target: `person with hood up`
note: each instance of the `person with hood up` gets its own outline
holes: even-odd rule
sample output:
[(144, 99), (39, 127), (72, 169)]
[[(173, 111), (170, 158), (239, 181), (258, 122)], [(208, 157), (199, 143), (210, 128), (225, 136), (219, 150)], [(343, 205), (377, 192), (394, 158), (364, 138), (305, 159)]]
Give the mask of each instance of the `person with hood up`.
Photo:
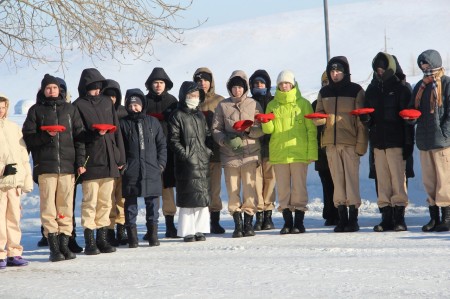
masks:
[(24, 266), (28, 265), (28, 261), (22, 258), (23, 248), (20, 244), (21, 240), (21, 231), (20, 227), (21, 209), (20, 198), (22, 194), (31, 192), (33, 188), (33, 183), (29, 155), (19, 127), (14, 122), (7, 120), (7, 114), (9, 106), (9, 100), (5, 95), (0, 95), (0, 270), (4, 269), (8, 266)]
[[(41, 82), (41, 88), (37, 95), (37, 103), (30, 108), (22, 129), (24, 139), (33, 156), (39, 158), (34, 163), (35, 172), (38, 176), (38, 182), (40, 194), (40, 210), (41, 222), (44, 228), (44, 234), (48, 240), (50, 251), (50, 261), (54, 262), (71, 259), (76, 257), (69, 247), (69, 240), (73, 232), (73, 194), (75, 187), (75, 173), (82, 174), (85, 170), (83, 166), (85, 149), (83, 141), (84, 127), (80, 115), (76, 109), (61, 96), (59, 81), (53, 76), (46, 74)], [(63, 127), (58, 133), (57, 128), (51, 128), (56, 125)]]
[[(257, 206), (256, 220), (254, 226), (254, 231), (269, 230), (275, 228), (272, 218), (272, 212), (275, 207), (275, 186), (276, 182), (274, 169), (272, 165), (269, 161), (269, 145), (271, 134), (266, 134), (260, 137), (261, 151), (261, 162), (256, 171), (256, 181), (255, 183), (258, 201)], [(265, 111), (269, 102), (273, 99), (270, 89), (271, 89), (271, 80), (269, 74), (264, 70), (256, 70), (250, 77), (249, 81), (252, 98), (260, 104), (263, 111)]]
[[(284, 225), (279, 234), (296, 234), (305, 232), (304, 221), (304, 215), (307, 210), (308, 196), (306, 185), (307, 172), (309, 163), (317, 160), (318, 151), (317, 146), (317, 130), (312, 120), (303, 117), (313, 112), (310, 102), (302, 97), (293, 72), (285, 69), (277, 76), (277, 87), (274, 98), (267, 106), (266, 113), (273, 113), (275, 118), (262, 124), (263, 132), (271, 135), (269, 147), (270, 155), (270, 163), (274, 166), (279, 202), (279, 211), (283, 212)], [(296, 218), (293, 218), (293, 211)]]
[[(417, 146), (420, 151), (420, 155), (423, 185), (427, 194), (427, 201), (429, 205), (430, 221), (422, 227), (423, 232), (438, 231), (436, 232), (449, 231), (450, 227), (450, 176), (448, 172), (450, 168), (450, 162), (448, 158), (450, 152), (450, 77), (446, 76), (444, 68), (442, 66), (442, 59), (438, 51), (431, 49), (423, 52), (417, 57), (417, 62), (424, 74), (423, 79), (416, 84), (413, 91), (410, 107), (421, 111), (421, 116), (417, 119), (416, 136), (416, 140)], [(439, 208), (441, 208), (442, 218), (440, 218)]]
[[(247, 96), (249, 90), (249, 86), (246, 74), (242, 70), (237, 70), (232, 72), (226, 86), (229, 93), (230, 97), (220, 102), (215, 110), (215, 114), (213, 120), (213, 138), (220, 146), (221, 162), (224, 169), (225, 181), (229, 198), (228, 203), (228, 209), (234, 220), (235, 225), (235, 229), (233, 233), (233, 238), (256, 235), (253, 229), (253, 216), (256, 211), (257, 197), (255, 185), (256, 177), (256, 169), (259, 164), (259, 160), (260, 144), (259, 139), (263, 134), (260, 123), (256, 122), (243, 129), (241, 125), (235, 126), (242, 121), (253, 121), (256, 114), (264, 113), (259, 103)], [(242, 183), (243, 195), (242, 202), (240, 196)], [(242, 220), (242, 212), (244, 212), (244, 223)]]
[[(167, 139), (168, 131), (167, 121), (171, 113), (176, 109), (178, 101), (174, 96), (168, 93), (173, 88), (173, 83), (163, 68), (155, 67), (152, 71), (145, 83), (148, 93), (146, 97), (147, 106), (146, 110), (147, 114), (157, 118), (159, 120)], [(176, 213), (176, 208), (174, 194), (175, 181), (173, 153), (168, 146), (167, 151), (167, 163), (163, 175), (162, 204), (162, 211), (165, 218), (166, 230), (165, 236), (168, 238), (178, 238), (177, 230), (174, 224), (174, 217)], [(148, 240), (148, 234), (145, 234), (144, 240)]]
[[(125, 200), (122, 195), (122, 177), (114, 179), (114, 187), (112, 197), (112, 208), (109, 216), (110, 222), (107, 235), (109, 243), (114, 246), (125, 245), (128, 243), (125, 225), (125, 217), (124, 208)], [(111, 79), (107, 79), (104, 87), (101, 92), (102, 94), (110, 97), (113, 103), (119, 120), (127, 116), (128, 112), (122, 104), (122, 95), (119, 83), (116, 81)], [(114, 229), (116, 225), (116, 233)]]
[(327, 114), (328, 117), (314, 120), (315, 126), (326, 125), (323, 132), (322, 147), (326, 147), (326, 153), (334, 185), (334, 205), (338, 208), (339, 220), (334, 232), (354, 232), (359, 230), (358, 217), (358, 209), (361, 204), (361, 198), (359, 188), (359, 171), (360, 157), (366, 153), (368, 145), (367, 129), (357, 116), (351, 114), (352, 110), (364, 108), (364, 91), (360, 85), (351, 82), (350, 69), (347, 58), (343, 56), (338, 56), (330, 59), (326, 68), (329, 85), (322, 87), (318, 96), (316, 112)]
[[(110, 98), (100, 94), (106, 80), (97, 69), (89, 68), (82, 71), (78, 87), (79, 97), (73, 104), (78, 110), (82, 118), (86, 130), (85, 137), (85, 144), (86, 152), (82, 159), (86, 164), (86, 172), (81, 175), (83, 195), (81, 223), (84, 229), (85, 245), (85, 255), (96, 255), (100, 253), (108, 253), (117, 251), (107, 240), (107, 231), (110, 223), (109, 218), (111, 207), (111, 196), (114, 186), (114, 179), (120, 176), (119, 170), (125, 165), (125, 152), (116, 111)], [(94, 229), (97, 229), (96, 239), (94, 239)]]
[(159, 121), (153, 117), (146, 115), (145, 98), (143, 92), (139, 89), (130, 89), (126, 91), (125, 102), (125, 106), (128, 112), (128, 116), (120, 120), (121, 131), (123, 136), (125, 147), (127, 162), (123, 171), (122, 182), (122, 194), (125, 199), (125, 223), (128, 235), (128, 243), (130, 248), (134, 248), (138, 247), (138, 239), (136, 221), (138, 212), (137, 197), (143, 197), (146, 205), (146, 224), (148, 235), (148, 242), (151, 247), (160, 245), (158, 238), (159, 198), (162, 194), (162, 180), (161, 175), (164, 170), (167, 161), (166, 138)]
[(176, 200), (177, 206), (179, 207), (178, 230), (179, 236), (184, 238), (185, 242), (202, 241), (206, 240), (204, 233), (210, 233), (209, 218), (210, 191), (209, 166), (209, 162), (212, 152), (211, 150), (213, 141), (207, 125), (205, 117), (199, 109), (199, 105), (205, 100), (205, 94), (203, 89), (199, 88), (197, 83), (189, 81), (184, 81), (180, 87), (178, 108), (172, 114), (169, 119), (169, 144), (175, 156)]
[(365, 107), (375, 109), (372, 113), (359, 115), (360, 119), (369, 129), (369, 141), (374, 151), (374, 159), (377, 181), (378, 206), (382, 214), (382, 222), (374, 227), (374, 231), (379, 232), (391, 230), (398, 231), (403, 231), (407, 229), (404, 218), (405, 208), (408, 204), (405, 170), (406, 162), (413, 152), (414, 140), (414, 127), (406, 123), (398, 113), (407, 108), (411, 97), (411, 92), (396, 75), (397, 64), (393, 56), (387, 53), (380, 52), (373, 58), (372, 65), (374, 73), (374, 78), (367, 88), (365, 95)]
[[(221, 234), (225, 233), (225, 229), (220, 224), (220, 215), (223, 205), (220, 197), (222, 176), (222, 168), (220, 162), (220, 147), (217, 143), (213, 141), (213, 153), (210, 158), (209, 168), (210, 166), (210, 195), (211, 199), (209, 207), (210, 215), (210, 232), (214, 234)], [(211, 131), (215, 109), (220, 101), (224, 100), (224, 97), (215, 93), (215, 82), (211, 70), (205, 67), (201, 67), (196, 70), (194, 74), (193, 79), (204, 92), (205, 94), (205, 100), (200, 103), (199, 109), (205, 114), (208, 127)]]

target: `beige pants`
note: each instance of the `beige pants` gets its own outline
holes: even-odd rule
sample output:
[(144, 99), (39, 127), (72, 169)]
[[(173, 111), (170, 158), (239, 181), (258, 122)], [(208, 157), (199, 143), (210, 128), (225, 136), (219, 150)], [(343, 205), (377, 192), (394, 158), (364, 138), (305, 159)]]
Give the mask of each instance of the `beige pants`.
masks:
[(20, 219), (20, 193), (21, 191), (15, 188), (4, 188), (0, 190), (0, 259), (5, 259), (6, 257), (21, 256), (24, 248), (20, 245), (21, 238)]
[(257, 167), (256, 172), (256, 179), (255, 183), (257, 195), (257, 211), (259, 212), (269, 210), (273, 210), (275, 206), (275, 184), (276, 184), (274, 167), (270, 163), (268, 158), (263, 158), (261, 164)]
[(334, 197), (333, 199), (335, 207), (342, 205), (350, 206), (351, 205), (355, 205), (357, 209), (361, 204), (361, 200), (359, 186), (359, 171), (360, 157), (355, 152), (355, 146), (349, 146), (339, 145), (335, 146), (331, 145), (326, 147), (327, 158), (334, 186)]
[(50, 233), (62, 233), (68, 236), (71, 236), (73, 228), (73, 196), (75, 185), (74, 174), (42, 174), (38, 177), (40, 196), (40, 210), (41, 222), (43, 226), (45, 238)]
[(114, 229), (115, 225), (115, 224), (119, 224), (124, 225), (125, 223), (125, 219), (124, 208), (125, 198), (122, 197), (122, 179), (121, 177), (119, 178), (115, 178), (114, 180), (114, 184), (112, 200), (112, 206), (111, 211), (109, 216), (110, 222), (109, 229)]
[(420, 151), (420, 155), (422, 172), (422, 178), (425, 190), (427, 194), (427, 200), (430, 206), (436, 205), (440, 207), (445, 207), (450, 206), (450, 147), (444, 148), (426, 151)]
[(382, 150), (374, 148), (374, 156), (378, 187), (378, 199), (377, 203), (380, 208), (388, 206), (394, 207), (395, 206), (408, 206), (408, 199), (406, 183), (406, 177), (405, 172), (406, 162), (403, 158), (402, 152), (403, 152), (402, 148), (391, 148)]
[(211, 201), (209, 207), (209, 211), (212, 212), (217, 212), (222, 210), (222, 201), (220, 197), (221, 187), (222, 167), (220, 162), (211, 162), (209, 163), (210, 169), (210, 195)]
[[(230, 214), (242, 211), (252, 216), (256, 211), (256, 206), (257, 198), (255, 184), (257, 162), (251, 162), (239, 167), (224, 167), (225, 182), (229, 199), (228, 200), (228, 209)], [(243, 197), (242, 204), (240, 195), (241, 191), (241, 182), (242, 184)]]
[(292, 211), (298, 210), (307, 211), (308, 195), (306, 185), (306, 183), (308, 164), (304, 163), (291, 163), (287, 164), (276, 164), (274, 165), (276, 181), (277, 181), (277, 186), (279, 205), (278, 210), (281, 211), (288, 208)]
[(83, 181), (82, 185), (83, 195), (81, 210), (81, 224), (84, 229), (88, 228), (92, 230), (99, 228), (106, 227), (110, 224), (109, 216), (112, 204), (111, 201), (114, 185), (114, 178), (106, 178), (102, 179), (99, 179)]
[(174, 193), (174, 188), (163, 188), (162, 191), (162, 207), (163, 215), (166, 216), (173, 216), (175, 215), (177, 210), (176, 209)]

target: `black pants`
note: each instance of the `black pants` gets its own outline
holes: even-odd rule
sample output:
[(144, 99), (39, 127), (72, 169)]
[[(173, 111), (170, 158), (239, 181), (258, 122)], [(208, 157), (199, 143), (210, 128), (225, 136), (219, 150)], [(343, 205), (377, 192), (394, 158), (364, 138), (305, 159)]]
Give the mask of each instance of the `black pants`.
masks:
[(334, 204), (333, 199), (334, 189), (334, 185), (332, 179), (331, 174), (329, 169), (326, 170), (318, 171), (319, 176), (322, 184), (324, 201), (323, 216), (324, 219), (329, 220), (338, 219), (338, 211)]
[[(158, 224), (159, 213), (159, 209), (160, 203), (159, 196), (151, 196), (149, 197), (145, 197), (144, 199), (146, 207), (146, 224)], [(125, 213), (125, 224), (130, 227), (132, 226), (136, 226), (136, 222), (138, 213), (137, 197), (126, 197), (125, 200), (125, 207), (124, 205)]]

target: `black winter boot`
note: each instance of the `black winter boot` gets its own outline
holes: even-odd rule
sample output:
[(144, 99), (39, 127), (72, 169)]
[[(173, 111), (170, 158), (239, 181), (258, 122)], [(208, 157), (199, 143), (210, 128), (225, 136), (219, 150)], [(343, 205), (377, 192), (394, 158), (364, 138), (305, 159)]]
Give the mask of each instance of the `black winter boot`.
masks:
[[(178, 238), (177, 234), (177, 230), (174, 224), (174, 216), (172, 215), (166, 215), (165, 218), (166, 227), (166, 231), (165, 236), (168, 238)], [(150, 238), (150, 234), (148, 237)]]
[(96, 242), (97, 246), (101, 253), (111, 253), (116, 251), (116, 248), (112, 246), (108, 243), (107, 236), (107, 227), (104, 227), (97, 229)]
[(61, 252), (59, 246), (58, 235), (55, 233), (49, 233), (48, 236), (48, 242), (50, 251), (50, 255), (49, 260), (52, 262), (56, 262), (65, 260), (65, 258), (63, 254)]
[(149, 232), (148, 231), (144, 234), (143, 239), (144, 241), (148, 241), (149, 239)]
[(213, 234), (223, 234), (225, 233), (225, 229), (221, 226), (219, 222), (220, 218), (220, 211), (215, 211), (217, 212), (210, 212), (210, 232)]
[(282, 213), (284, 221), (285, 222), (283, 227), (280, 232), (280, 234), (290, 234), (293, 227), (293, 218), (292, 213), (289, 208), (284, 208), (286, 209), (283, 209)]
[(147, 224), (147, 228), (149, 235), (149, 241), (148, 239), (149, 245), (150, 247), (159, 246), (160, 246), (160, 242), (158, 239), (158, 225), (153, 223), (149, 223), (151, 224)]
[(395, 206), (394, 209), (394, 231), (406, 231), (407, 229), (404, 216), (405, 212), (405, 206)]
[(290, 233), (293, 234), (304, 233), (305, 231), (304, 223), (304, 218), (305, 212), (300, 210), (295, 210), (295, 215), (293, 228), (292, 228)]
[(255, 233), (253, 229), (253, 216), (246, 213), (244, 213), (244, 229), (243, 233), (244, 237), (255, 236)]
[(61, 233), (61, 234), (58, 235), (59, 241), (59, 247), (60, 251), (64, 256), (66, 260), (75, 259), (76, 257), (75, 253), (71, 252), (68, 246), (69, 242), (69, 236), (66, 235)]
[(44, 234), (44, 229), (42, 225), (41, 226), (41, 232), (42, 238), (38, 241), (37, 246), (40, 247), (45, 247), (49, 245), (48, 242), (48, 241)]
[(270, 230), (275, 228), (274, 224), (272, 220), (272, 210), (266, 210), (265, 212), (264, 210), (264, 215), (262, 227), (262, 230)]
[(254, 225), (253, 228), (254, 231), (261, 231), (262, 229), (263, 220), (264, 216), (264, 212), (257, 212), (256, 215), (256, 220)]
[(339, 205), (338, 208), (339, 220), (337, 225), (334, 229), (334, 232), (344, 232), (344, 230), (348, 223), (348, 211), (347, 206), (343, 205)]
[(119, 246), (119, 242), (118, 241), (115, 237), (115, 233), (114, 229), (109, 229), (108, 227), (107, 232), (107, 237), (108, 243), (112, 245), (113, 246), (117, 247)]
[(431, 232), (435, 230), (436, 226), (440, 224), (440, 220), (439, 207), (435, 205), (433, 206), (429, 206), (430, 221), (426, 224), (427, 225), (422, 226), (422, 231), (425, 232)]
[(121, 224), (116, 224), (116, 229), (117, 233), (116, 234), (116, 238), (118, 242), (120, 245), (124, 245), (128, 244), (128, 239), (126, 230), (125, 225)]
[(235, 229), (232, 235), (233, 238), (240, 238), (244, 236), (243, 233), (243, 223), (242, 216), (241, 212), (234, 212), (233, 214), (233, 218), (235, 225)]
[(349, 208), (349, 217), (347, 226), (345, 226), (344, 231), (347, 232), (354, 232), (359, 231), (358, 216), (358, 209), (354, 206), (356, 205), (350, 205)]
[(442, 216), (441, 219), (441, 223), (435, 227), (435, 231), (438, 232), (449, 231), (450, 229), (450, 206), (446, 206), (448, 207), (441, 207)]
[(68, 248), (73, 252), (76, 253), (81, 253), (83, 250), (83, 248), (79, 246), (76, 240), (76, 234), (74, 229), (72, 232), (72, 234), (69, 238)]
[(387, 206), (379, 209), (382, 214), (382, 220), (379, 224), (374, 226), (373, 230), (376, 232), (381, 232), (393, 230), (394, 228), (393, 208), (389, 206)]
[(94, 236), (94, 231), (86, 228), (84, 231), (85, 244), (85, 248), (84, 251), (86, 255), (96, 255), (101, 253), (97, 247)]
[(134, 224), (132, 227), (128, 226), (126, 227), (128, 238), (128, 244), (129, 248), (137, 248), (139, 244), (137, 230), (137, 228)]

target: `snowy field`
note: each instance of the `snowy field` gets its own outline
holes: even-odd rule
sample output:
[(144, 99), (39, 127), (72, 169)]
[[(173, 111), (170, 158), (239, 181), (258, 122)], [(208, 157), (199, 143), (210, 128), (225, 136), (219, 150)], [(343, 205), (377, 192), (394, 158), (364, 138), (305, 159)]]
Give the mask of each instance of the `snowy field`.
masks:
[[(406, 212), (407, 232), (374, 233), (371, 228), (380, 221), (373, 181), (368, 179), (368, 154), (361, 159), (360, 186), (363, 204), (360, 210), (360, 232), (337, 234), (332, 232), (332, 227), (324, 227), (321, 216), (322, 194), (319, 177), (310, 165), (308, 175), (309, 209), (305, 217), (306, 234), (280, 236), (279, 231), (283, 221), (280, 213), (274, 213), (276, 230), (258, 232), (255, 237), (232, 239), (233, 222), (226, 209), (228, 196), (222, 186), (223, 209), (221, 218), (227, 232), (223, 235), (207, 236), (206, 242), (185, 243), (180, 239), (164, 239), (164, 217), (160, 218), (159, 234), (162, 246), (150, 248), (142, 240), (139, 249), (120, 247), (116, 253), (93, 256), (78, 254), (76, 260), (54, 263), (48, 261), (48, 249), (35, 246), (40, 237), (39, 200), (37, 188), (23, 199), (23, 235), (24, 257), (31, 262), (29, 267), (0, 270), (0, 298), (261, 298), (448, 298), (450, 293), (450, 233), (421, 233), (421, 226), (429, 220), (422, 184), (417, 148), (414, 154), (416, 178), (409, 180), (410, 203)], [(235, 22), (223, 25), (203, 28), (186, 32), (185, 47), (160, 41), (155, 46), (158, 58), (150, 63), (131, 62), (120, 67), (104, 62), (95, 62), (105, 76), (121, 82), (123, 94), (127, 88), (140, 87), (143, 91), (145, 81), (154, 66), (163, 66), (175, 84), (171, 94), (177, 95), (182, 81), (191, 79), (196, 68), (207, 65), (214, 72), (218, 94), (226, 95), (225, 82), (234, 69), (244, 69), (249, 76), (257, 68), (266, 68), (274, 81), (280, 70), (289, 68), (294, 71), (303, 93), (310, 101), (314, 100), (320, 84), (320, 77), (326, 65), (322, 8), (314, 8)], [(397, 56), (411, 84), (421, 79), (414, 59), (424, 50), (432, 48), (441, 52), (445, 67), (449, 69), (449, 23), (450, 0), (374, 0), (359, 3), (332, 6), (329, 11), (332, 56), (343, 55), (348, 57), (353, 80), (365, 87), (370, 79), (372, 58), (384, 48), (384, 33), (386, 28), (389, 52)], [(0, 69), (0, 91), (13, 99), (33, 99), (43, 75), (54, 70), (44, 66), (12, 74)], [(72, 96), (76, 98), (76, 88), (81, 70), (92, 66), (92, 62), (72, 55), (66, 78)], [(81, 197), (77, 197), (77, 240), (84, 246), (80, 224)], [(140, 239), (144, 233), (144, 211), (142, 208), (138, 219)], [(21, 125), (24, 116), (14, 116), (10, 117)]]

